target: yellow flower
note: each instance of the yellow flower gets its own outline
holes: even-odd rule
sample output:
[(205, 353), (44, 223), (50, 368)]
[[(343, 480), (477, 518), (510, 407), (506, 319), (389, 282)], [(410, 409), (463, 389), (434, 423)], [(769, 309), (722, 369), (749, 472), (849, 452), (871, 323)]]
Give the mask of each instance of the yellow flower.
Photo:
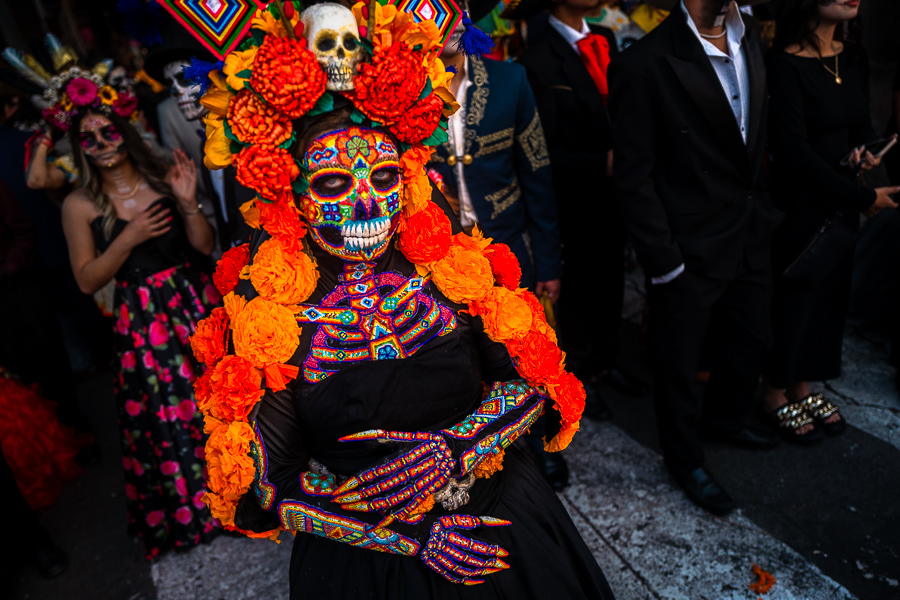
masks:
[(260, 211), (256, 204), (256, 200), (252, 199), (242, 204), (239, 209), (247, 225), (255, 229), (260, 229)]
[(64, 94), (61, 99), (61, 103), (63, 110), (67, 112), (73, 110), (74, 106), (71, 100), (68, 95), (69, 94)]
[(100, 88), (98, 92), (98, 95), (102, 103), (106, 105), (111, 105), (118, 99), (118, 95), (115, 89), (108, 85)]
[(234, 95), (230, 91), (217, 89), (210, 89), (200, 100), (200, 104), (209, 110), (210, 112), (223, 117), (226, 115), (229, 102)]
[(252, 69), (253, 61), (258, 51), (258, 47), (254, 46), (244, 51), (238, 51), (232, 52), (226, 56), (223, 71), (226, 76), (227, 83), (233, 90), (238, 91), (244, 89), (246, 81), (249, 81), (249, 76), (243, 77), (237, 74), (243, 71), (248, 71)]
[[(286, 31), (282, 23), (281, 19), (276, 18), (265, 8), (260, 8), (252, 19), (251, 28), (261, 30), (268, 34), (274, 35), (278, 37), (286, 37)], [(291, 26), (294, 28), (299, 21), (300, 12), (295, 10), (290, 20)]]
[(204, 117), (207, 138), (204, 148), (204, 164), (207, 168), (215, 170), (225, 168), (231, 164), (233, 158), (230, 148), (230, 141), (225, 134), (223, 117), (211, 112)]

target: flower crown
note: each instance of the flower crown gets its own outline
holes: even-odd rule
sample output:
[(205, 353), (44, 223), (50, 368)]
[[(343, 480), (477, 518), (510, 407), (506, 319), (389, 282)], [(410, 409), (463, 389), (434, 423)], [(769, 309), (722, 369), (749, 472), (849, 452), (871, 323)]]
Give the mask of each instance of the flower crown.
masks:
[[(295, 3), (275, 1), (253, 17), (251, 36), (220, 62), (202, 70), (210, 88), (200, 102), (209, 109), (204, 163), (212, 169), (235, 165), (239, 182), (259, 195), (239, 208), (248, 224), (271, 235), (251, 254), (249, 243), (225, 252), (212, 279), (224, 298), (224, 306), (199, 323), (191, 341), (193, 353), (208, 369), (195, 383), (196, 399), (210, 437), (206, 447), (209, 491), (204, 498), (214, 514), (229, 530), (237, 530), (234, 519), (238, 500), (249, 491), (256, 469), (266, 470), (249, 415), (267, 388), (278, 392), (300, 373), (298, 368), (287, 363), (299, 346), (300, 328), (295, 317), (318, 284), (318, 267), (303, 245), (306, 229), (293, 197), (309, 187), (304, 165), (295, 161), (291, 149), (297, 141), (292, 121), (305, 115), (318, 115), (334, 109), (336, 92), (326, 90), (327, 75), (303, 38), (304, 23)], [(583, 385), (564, 367), (564, 357), (538, 299), (520, 285), (521, 269), (511, 249), (480, 235), (453, 234), (449, 217), (431, 200), (432, 184), (424, 168), (435, 147), (447, 139), (447, 117), (459, 107), (448, 87), (453, 75), (441, 63), (442, 36), (433, 20), (416, 23), (410, 14), (374, 0), (369, 5), (359, 2), (352, 9), (361, 42), (370, 58), (358, 64), (351, 89), (338, 92), (353, 103), (352, 121), (359, 126), (385, 128), (400, 142), (403, 194), (397, 234), (398, 249), (452, 302), (466, 305), (469, 313), (481, 317), (488, 337), (505, 345), (521, 377), (550, 396), (546, 448), (554, 452), (566, 447), (578, 429), (585, 396)], [(258, 295), (248, 300), (237, 291), (239, 281), (248, 280)], [(261, 534), (243, 531), (252, 537), (277, 537), (278, 530)]]
[(94, 108), (107, 115), (113, 112), (124, 118), (137, 119), (137, 98), (128, 91), (119, 92), (113, 87), (105, 83), (103, 77), (95, 71), (84, 70), (76, 65), (50, 78), (49, 84), (43, 93), (43, 98), (52, 104), (41, 113), (47, 121), (66, 132), (72, 120), (78, 111), (87, 108)]

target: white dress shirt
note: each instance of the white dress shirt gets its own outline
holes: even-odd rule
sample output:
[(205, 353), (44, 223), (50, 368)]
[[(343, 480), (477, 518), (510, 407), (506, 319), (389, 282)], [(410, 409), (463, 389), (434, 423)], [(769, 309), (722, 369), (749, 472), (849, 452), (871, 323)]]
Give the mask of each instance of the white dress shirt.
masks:
[[(469, 77), (469, 62), (466, 56), (463, 65), (463, 77), (455, 95), (460, 109), (449, 117), (448, 124), (449, 141), (457, 158), (465, 155), (465, 124), (467, 91), (471, 84)], [(460, 158), (455, 165), (459, 204), (459, 216), (461, 225), (467, 229), (478, 223), (478, 218), (473, 206), (471, 198), (465, 182), (464, 167), (464, 162)]]
[(548, 24), (556, 30), (572, 47), (580, 57), (580, 51), (576, 43), (589, 36), (591, 32), (586, 21), (582, 19), (580, 31), (573, 28), (559, 20), (555, 16), (551, 15), (548, 20)]
[[(746, 145), (749, 126), (749, 77), (746, 65), (746, 60), (742, 46), (745, 31), (745, 27), (736, 2), (732, 1), (726, 10), (725, 25), (728, 54), (724, 53), (700, 35), (695, 23), (681, 0), (680, 6), (685, 15), (689, 28), (695, 34), (715, 71), (740, 129), (743, 140)], [(680, 276), (685, 271), (685, 264), (662, 276), (651, 278), (651, 284), (662, 284), (670, 282)]]

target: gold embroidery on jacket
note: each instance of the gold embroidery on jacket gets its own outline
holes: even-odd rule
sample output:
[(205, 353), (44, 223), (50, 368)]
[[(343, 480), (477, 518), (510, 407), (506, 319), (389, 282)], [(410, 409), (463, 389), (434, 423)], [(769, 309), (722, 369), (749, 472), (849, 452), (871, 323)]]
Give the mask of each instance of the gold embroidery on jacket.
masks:
[(521, 191), (519, 187), (518, 180), (514, 180), (512, 183), (498, 191), (486, 196), (485, 200), (493, 205), (492, 219), (496, 218), (499, 214), (506, 210), (521, 198)]
[(514, 132), (514, 128), (512, 127), (482, 136), (476, 137), (476, 141), (479, 145), (479, 149), (474, 155), (475, 158), (510, 148), (513, 144)]
[(487, 86), (488, 82), (488, 73), (481, 58), (470, 56), (469, 63), (472, 68), (473, 79), (472, 80), (476, 88), (473, 92), (467, 107), (465, 122), (468, 127), (478, 126), (484, 117), (489, 91)]
[(535, 108), (535, 114), (530, 124), (516, 137), (530, 164), (533, 172), (550, 164), (549, 155), (542, 127), (537, 110)]

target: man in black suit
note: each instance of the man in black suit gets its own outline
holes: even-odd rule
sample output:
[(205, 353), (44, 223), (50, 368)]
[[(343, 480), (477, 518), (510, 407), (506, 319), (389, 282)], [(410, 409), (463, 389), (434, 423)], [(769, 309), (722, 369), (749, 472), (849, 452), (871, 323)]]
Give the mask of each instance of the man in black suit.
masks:
[[(648, 279), (651, 351), (654, 361), (654, 398), (660, 439), (666, 465), (692, 501), (714, 512), (728, 511), (735, 503), (704, 467), (700, 436), (747, 447), (771, 447), (778, 441), (772, 432), (747, 427), (743, 421), (750, 409), (764, 353), (770, 342), (769, 304), (771, 295), (770, 236), (781, 216), (771, 203), (763, 168), (767, 99), (762, 46), (756, 21), (740, 12), (735, 3), (721, 0), (684, 0), (661, 25), (622, 54), (609, 68), (617, 196)], [(717, 344), (711, 376), (701, 397), (695, 383), (703, 341), (710, 332)]]
[(547, 18), (540, 14), (529, 20), (529, 48), (518, 60), (525, 68), (535, 96), (547, 143), (563, 245), (563, 290), (559, 303), (561, 342), (567, 353), (567, 365), (584, 384), (589, 395), (584, 415), (596, 419), (607, 419), (612, 416), (592, 384), (602, 381), (629, 395), (642, 395), (648, 391), (646, 385), (616, 367), (624, 286), (624, 264), (625, 226), (615, 200), (612, 173), (612, 129), (606, 107), (606, 67), (617, 51), (613, 32), (606, 28), (588, 25), (583, 18), (600, 4), (600, 0), (523, 0), (510, 5), (504, 16), (523, 18), (546, 7), (551, 9)]

